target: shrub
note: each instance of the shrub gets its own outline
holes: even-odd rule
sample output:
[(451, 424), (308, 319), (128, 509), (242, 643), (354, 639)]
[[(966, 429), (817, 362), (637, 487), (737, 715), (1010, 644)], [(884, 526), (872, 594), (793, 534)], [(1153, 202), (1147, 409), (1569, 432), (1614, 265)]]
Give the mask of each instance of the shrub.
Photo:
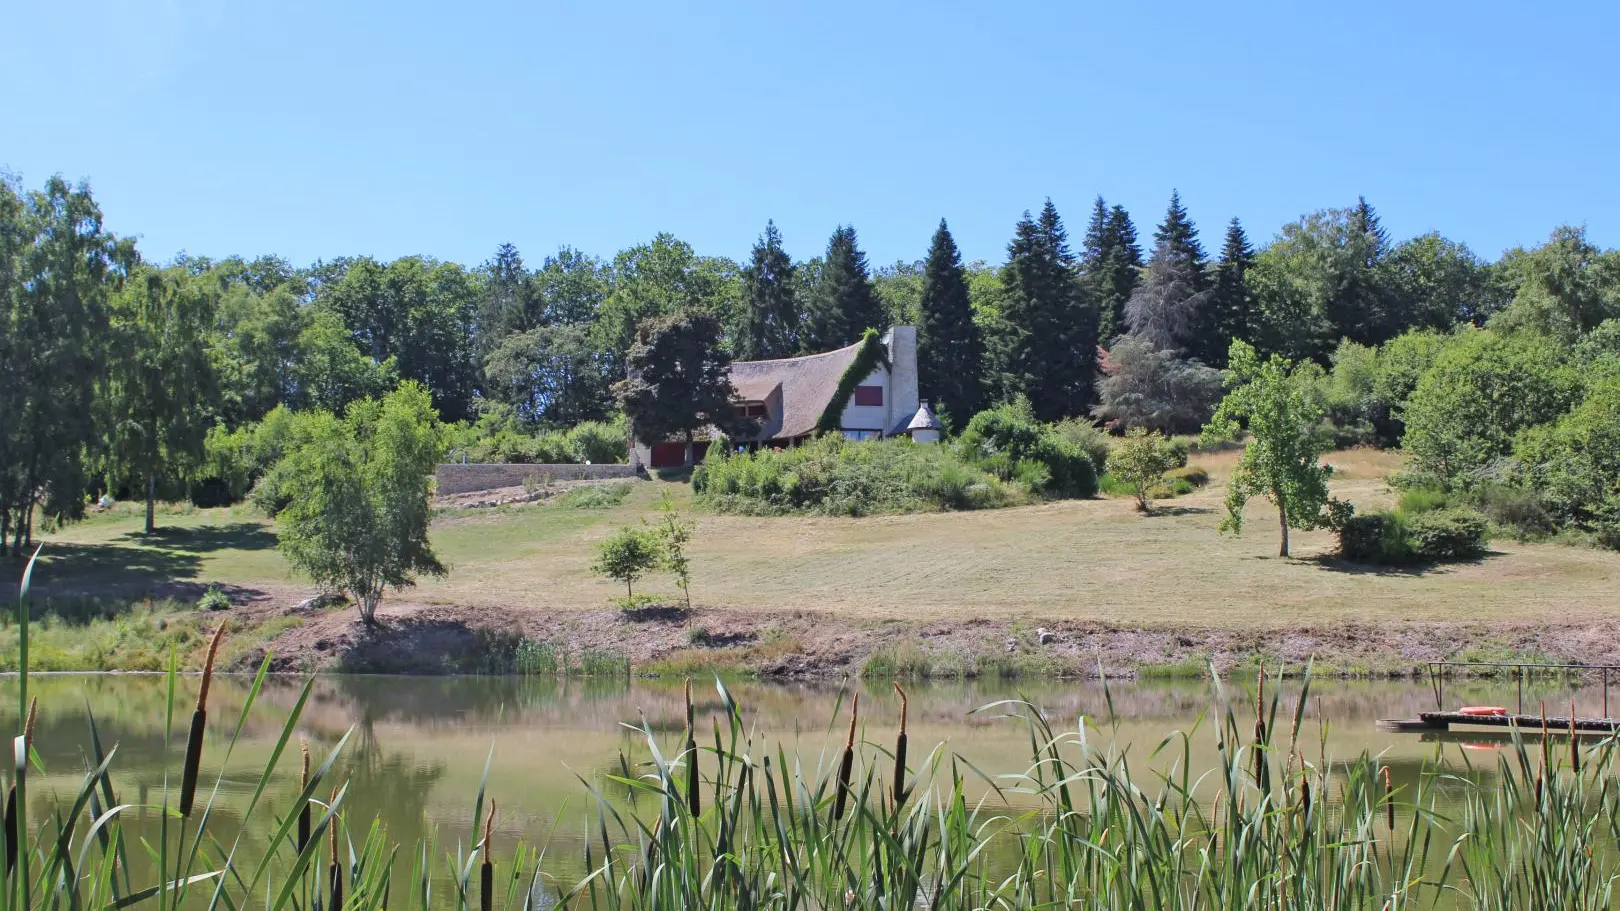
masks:
[(1403, 514), (1413, 516), (1444, 508), (1448, 505), (1448, 497), (1444, 491), (1436, 488), (1422, 487), (1414, 487), (1404, 490), (1400, 495), (1398, 509)]
[(598, 558), (592, 569), (596, 573), (626, 584), (627, 592), (623, 605), (628, 609), (638, 606), (633, 589), (633, 583), (661, 564), (662, 552), (659, 540), (649, 529), (625, 526), (598, 545)]
[(1354, 562), (1387, 565), (1403, 565), (1412, 562), (1413, 552), (1407, 537), (1404, 521), (1398, 513), (1375, 512), (1347, 517), (1337, 525), (1341, 557)]
[(1175, 456), (1162, 436), (1138, 427), (1130, 430), (1126, 438), (1117, 445), (1108, 458), (1109, 473), (1129, 486), (1141, 512), (1151, 512), (1151, 493), (1171, 468), (1175, 467)]
[(1537, 493), (1507, 484), (1493, 482), (1480, 485), (1468, 492), (1467, 499), (1470, 505), (1493, 524), (1512, 531), (1521, 540), (1553, 534), (1558, 528), (1553, 516)]
[(228, 596), (216, 586), (210, 586), (198, 603), (198, 609), (206, 611), (218, 611), (231, 609), (232, 605)]
[(692, 477), (693, 489), (699, 500), (716, 511), (755, 514), (805, 513), (852, 516), (951, 509), (980, 509), (1009, 505), (1017, 500), (1012, 490), (994, 476), (964, 461), (951, 447), (914, 444), (906, 440), (850, 442), (837, 435), (826, 435), (794, 449), (728, 454), (715, 447)]
[(1201, 467), (1191, 467), (1183, 466), (1171, 470), (1166, 474), (1166, 478), (1172, 481), (1185, 481), (1189, 488), (1194, 489), (1202, 488), (1208, 485), (1210, 479), (1207, 470)]
[(564, 436), (564, 444), (570, 455), (570, 462), (601, 464), (614, 464), (628, 462), (627, 433), (622, 420), (613, 423), (599, 422), (584, 422), (568, 430)]
[(1109, 434), (1089, 421), (1077, 418), (1070, 418), (1052, 425), (1052, 432), (1061, 439), (1081, 449), (1091, 459), (1095, 473), (1099, 475), (1106, 471), (1106, 462), (1113, 445)]
[(1406, 530), (1412, 551), (1418, 559), (1429, 562), (1446, 562), (1472, 559), (1486, 552), (1486, 521), (1473, 511), (1454, 509), (1443, 509), (1424, 513), (1406, 520)]
[(1015, 406), (1004, 406), (978, 413), (969, 424), (957, 445), (966, 458), (1006, 480), (1032, 476), (1027, 469), (1019, 469), (1019, 462), (1038, 462), (1046, 469), (1047, 477), (1041, 492), (1051, 496), (1081, 498), (1094, 496), (1098, 490), (1097, 473), (1091, 457), (1076, 444), (1065, 439), (1048, 426), (1037, 423)]
[(628, 482), (609, 484), (596, 484), (580, 487), (558, 496), (555, 502), (558, 506), (580, 509), (608, 509), (620, 505), (630, 493), (633, 485)]

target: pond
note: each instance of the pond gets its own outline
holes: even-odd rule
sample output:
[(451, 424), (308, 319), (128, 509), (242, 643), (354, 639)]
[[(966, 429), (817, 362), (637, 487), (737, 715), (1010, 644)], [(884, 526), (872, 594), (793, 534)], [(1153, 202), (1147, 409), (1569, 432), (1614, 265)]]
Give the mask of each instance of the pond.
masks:
[[(347, 807), (362, 820), (378, 817), (392, 838), (407, 844), (435, 832), (442, 846), (474, 841), (473, 805), (488, 762), (488, 794), (498, 802), (497, 843), (546, 845), (548, 872), (565, 880), (583, 871), (584, 840), (599, 806), (588, 784), (619, 801), (626, 790), (606, 778), (649, 758), (644, 725), (653, 731), (666, 755), (677, 753), (684, 728), (684, 697), (680, 682), (593, 679), (324, 677), (317, 679), (297, 730), (318, 762), (353, 727), (338, 776), (349, 781)], [(990, 775), (1023, 773), (1030, 765), (1029, 728), (1002, 709), (974, 711), (998, 700), (1027, 698), (1060, 730), (1074, 730), (1084, 716), (1092, 745), (1128, 751), (1143, 775), (1180, 757), (1181, 747), (1153, 754), (1175, 732), (1189, 732), (1192, 768), (1214, 769), (1218, 762), (1213, 712), (1222, 711), (1208, 682), (1076, 682), (908, 684), (912, 767), (917, 767), (936, 746)], [(78, 787), (88, 766), (90, 713), (105, 745), (118, 744), (113, 779), (123, 803), (158, 801), (166, 777), (177, 778), (197, 680), (185, 677), (178, 682), (171, 735), (166, 735), (168, 686), (164, 677), (128, 675), (43, 675), (30, 679), (40, 704), (35, 743), (46, 773), (30, 779), (30, 815), (48, 812)], [(1486, 778), (1495, 773), (1494, 752), (1508, 748), (1501, 735), (1382, 734), (1376, 719), (1412, 717), (1436, 704), (1427, 682), (1347, 682), (1313, 681), (1299, 747), (1310, 760), (1352, 760), (1365, 752), (1380, 755), (1399, 781), (1412, 779), (1441, 752), (1468, 761)], [(893, 741), (901, 706), (889, 683), (854, 683), (842, 694), (837, 683), (730, 683), (755, 744), (798, 757), (808, 770), (832, 768), (848, 727), (849, 695), (859, 690), (861, 739), (886, 749)], [(294, 679), (269, 679), (221, 777), (220, 766), (251, 680), (227, 677), (215, 681), (200, 795), (219, 785), (215, 824), (241, 825), (229, 815), (247, 803), (304, 683)], [(1572, 700), (1584, 715), (1600, 712), (1602, 690), (1548, 681), (1525, 688), (1525, 709), (1562, 715)], [(259, 814), (284, 815), (299, 787), (297, 744), (282, 757)], [(1518, 697), (1512, 682), (1448, 683), (1446, 704), (1514, 704)], [(712, 681), (696, 685), (699, 744), (725, 710)], [(1253, 677), (1223, 684), (1242, 731), (1253, 726)], [(0, 680), (0, 724), (16, 729), (16, 681)], [(1023, 797), (984, 786), (974, 796), (1019, 807)], [(1280, 716), (1292, 713), (1302, 684), (1284, 680)], [(137, 810), (136, 827), (154, 824), (155, 811)]]

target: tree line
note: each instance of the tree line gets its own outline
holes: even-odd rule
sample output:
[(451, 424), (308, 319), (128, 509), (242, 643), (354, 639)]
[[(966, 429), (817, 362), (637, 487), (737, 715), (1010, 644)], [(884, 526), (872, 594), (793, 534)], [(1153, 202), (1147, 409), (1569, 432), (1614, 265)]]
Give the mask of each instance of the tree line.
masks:
[(1343, 341), (1372, 348), (1413, 331), (1509, 321), (1542, 331), (1589, 331), (1614, 311), (1613, 251), (1596, 250), (1578, 228), (1560, 228), (1545, 245), (1487, 261), (1459, 243), (1432, 233), (1393, 243), (1367, 200), (1305, 215), (1258, 248), (1236, 218), (1227, 223), (1218, 255), (1208, 255), (1190, 213), (1175, 192), (1145, 247), (1127, 210), (1097, 198), (1077, 251), (1051, 201), (1017, 221), (1003, 263), (965, 262), (943, 219), (921, 260), (872, 268), (852, 226), (837, 226), (819, 255), (796, 261), (776, 225), (768, 222), (745, 261), (703, 254), (668, 233), (604, 259), (566, 246), (532, 266), (508, 243), (475, 267), (413, 255), (389, 261), (345, 256), (297, 268), (280, 256), (210, 258), (183, 254), (166, 263), (147, 262), (133, 242), (107, 231), (89, 187), (52, 178), (36, 191), (7, 176), (0, 184), (0, 537), (21, 547), (39, 522), (71, 521), (100, 492), (149, 500), (184, 497), (210, 476), (209, 434), (258, 424), (278, 410), (342, 414), (354, 402), (379, 399), (408, 379), (421, 385), (444, 421), (530, 434), (613, 417), (638, 328), (653, 319), (703, 313), (727, 356), (748, 360), (821, 351), (858, 341), (867, 329), (902, 323), (919, 325), (921, 390), (957, 428), (993, 402), (1023, 399), (1042, 422), (1077, 417), (1168, 431), (1195, 431), (1214, 407), (1230, 342), (1329, 368)]

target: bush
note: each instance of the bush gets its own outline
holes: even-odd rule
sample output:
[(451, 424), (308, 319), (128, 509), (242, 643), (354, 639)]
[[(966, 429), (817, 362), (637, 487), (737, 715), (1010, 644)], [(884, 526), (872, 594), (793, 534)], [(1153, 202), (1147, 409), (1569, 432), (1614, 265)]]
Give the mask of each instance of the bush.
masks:
[(1097, 472), (1092, 457), (1078, 445), (1064, 438), (1051, 427), (1038, 424), (1016, 406), (1004, 406), (978, 413), (971, 421), (959, 441), (959, 449), (966, 459), (1006, 481), (1032, 481), (1038, 478), (1037, 472), (1019, 463), (1039, 463), (1045, 470), (1046, 476), (1041, 487), (1030, 491), (1057, 497), (1084, 498), (1094, 496), (1098, 491)]
[(556, 498), (555, 506), (580, 509), (608, 509), (620, 505), (631, 492), (633, 485), (627, 481), (605, 485), (594, 484), (577, 488), (561, 495)]
[(1485, 554), (1487, 524), (1482, 517), (1472, 511), (1455, 509), (1443, 509), (1429, 512), (1408, 519), (1405, 524), (1411, 548), (1417, 559), (1428, 562), (1448, 562), (1472, 559)]
[[(1052, 432), (1061, 439), (1081, 449), (1091, 459), (1095, 472), (1100, 475), (1106, 470), (1106, 462), (1113, 445), (1109, 434), (1089, 421), (1077, 418), (1070, 418), (1052, 425)], [(1183, 444), (1183, 465), (1185, 462), (1185, 445)]]
[(1152, 494), (1164, 479), (1165, 473), (1175, 467), (1176, 453), (1172, 452), (1166, 438), (1137, 426), (1131, 429), (1124, 440), (1117, 445), (1109, 457), (1109, 473), (1129, 486), (1141, 512), (1150, 512), (1152, 507)]
[(1500, 483), (1485, 483), (1468, 492), (1467, 498), (1471, 506), (1492, 523), (1504, 529), (1509, 529), (1521, 540), (1553, 534), (1557, 529), (1557, 524), (1551, 512), (1536, 492)]
[(1207, 486), (1210, 480), (1207, 470), (1201, 467), (1184, 467), (1174, 468), (1166, 474), (1166, 478), (1171, 481), (1184, 481), (1190, 489), (1198, 489)]
[(1422, 487), (1413, 487), (1403, 491), (1399, 497), (1398, 510), (1404, 514), (1413, 516), (1444, 508), (1448, 505), (1448, 498), (1445, 492), (1436, 488)]
[(837, 435), (825, 435), (802, 446), (783, 450), (764, 449), (751, 453), (726, 454), (719, 446), (711, 448), (705, 462), (693, 471), (692, 486), (700, 502), (717, 511), (750, 514), (804, 513), (851, 516), (957, 509), (978, 509), (1012, 505), (1018, 499), (1006, 484), (965, 461), (950, 447), (914, 444), (907, 440), (850, 442)]
[(1337, 527), (1341, 557), (1352, 562), (1386, 565), (1405, 565), (1413, 560), (1413, 552), (1406, 533), (1405, 523), (1399, 513), (1375, 512), (1361, 515), (1353, 515), (1343, 520)]
[(210, 586), (198, 603), (198, 609), (206, 611), (218, 611), (230, 609), (232, 605), (228, 596), (216, 586)]
[(573, 462), (599, 464), (615, 464), (628, 462), (627, 432), (622, 420), (613, 423), (599, 422), (584, 422), (568, 430), (564, 436), (564, 441)]

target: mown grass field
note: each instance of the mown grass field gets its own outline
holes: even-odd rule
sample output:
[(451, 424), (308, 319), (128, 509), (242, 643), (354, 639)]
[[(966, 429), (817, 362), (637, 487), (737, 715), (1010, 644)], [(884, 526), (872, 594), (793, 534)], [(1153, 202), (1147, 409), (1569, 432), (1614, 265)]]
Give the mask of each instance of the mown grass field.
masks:
[[(1200, 456), (1214, 479), (1209, 489), (1162, 504), (1161, 514), (1144, 518), (1123, 498), (1062, 502), (1004, 510), (863, 518), (757, 518), (702, 515), (694, 547), (694, 600), (708, 606), (831, 612), (863, 620), (1039, 617), (1150, 625), (1261, 626), (1356, 620), (1581, 620), (1620, 614), (1620, 554), (1567, 546), (1496, 541), (1491, 555), (1475, 563), (1417, 571), (1380, 571), (1342, 564), (1328, 557), (1334, 541), (1327, 532), (1294, 533), (1296, 560), (1276, 558), (1276, 515), (1264, 501), (1251, 504), (1243, 536), (1219, 534), (1223, 480), (1237, 453)], [(446, 512), (436, 520), (432, 540), (452, 572), (445, 579), (430, 579), (395, 600), (511, 611), (599, 608), (620, 589), (590, 573), (595, 542), (618, 526), (653, 516), (663, 491), (690, 507), (686, 485), (640, 482), (621, 505), (607, 509), (577, 509), (555, 504)], [(273, 529), (246, 508), (168, 511), (159, 536), (145, 538), (133, 507), (95, 518), (50, 536), (40, 580), (45, 593), (140, 595), (149, 590), (198, 592), (209, 583), (293, 600), (309, 590), (276, 555)], [(1333, 454), (1335, 493), (1364, 506), (1383, 505), (1392, 497), (1382, 479), (1397, 463), (1390, 453), (1356, 451)], [(674, 591), (668, 581), (654, 576), (641, 585), (651, 593)]]

